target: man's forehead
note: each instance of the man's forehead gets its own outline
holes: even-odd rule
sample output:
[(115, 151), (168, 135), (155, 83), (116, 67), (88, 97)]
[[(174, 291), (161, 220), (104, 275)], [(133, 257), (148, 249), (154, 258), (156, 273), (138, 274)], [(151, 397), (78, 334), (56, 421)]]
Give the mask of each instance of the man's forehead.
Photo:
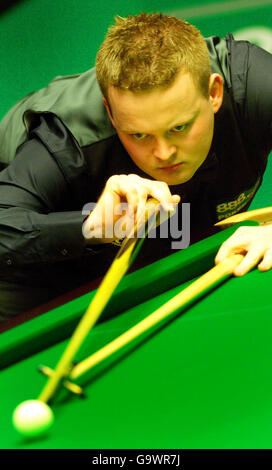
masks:
[(167, 89), (157, 89), (146, 92), (136, 93), (127, 90), (125, 91), (113, 87), (109, 88), (109, 99), (113, 117), (118, 127), (125, 132), (130, 132), (143, 131), (150, 126), (155, 125), (170, 126), (185, 123), (193, 119), (199, 107), (200, 92), (196, 88), (189, 76), (189, 80), (184, 78)]

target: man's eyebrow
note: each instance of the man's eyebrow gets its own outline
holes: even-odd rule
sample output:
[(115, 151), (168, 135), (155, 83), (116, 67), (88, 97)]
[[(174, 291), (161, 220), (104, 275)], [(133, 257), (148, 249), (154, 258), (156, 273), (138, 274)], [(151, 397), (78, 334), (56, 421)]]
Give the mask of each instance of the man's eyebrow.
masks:
[[(175, 123), (169, 127), (169, 130), (179, 125), (180, 126), (185, 125), (189, 123), (195, 119), (199, 112), (198, 110), (195, 112), (185, 120), (180, 120)], [(146, 134), (148, 133), (137, 130), (130, 128), (132, 129), (126, 128), (128, 129), (122, 128), (120, 128), (120, 131), (129, 134)]]
[(199, 112), (200, 111), (195, 111), (193, 114), (186, 119), (181, 120), (177, 120), (170, 128), (171, 129), (177, 126), (180, 126), (185, 125), (189, 123), (194, 120), (197, 116)]
[(138, 131), (128, 129), (124, 129), (120, 128), (120, 131), (128, 134), (146, 134), (146, 133)]
[(125, 129), (127, 128), (120, 128), (122, 127), (118, 128), (123, 132), (130, 134), (143, 134), (145, 133), (138, 130), (136, 130), (132, 128), (131, 129), (129, 128)]

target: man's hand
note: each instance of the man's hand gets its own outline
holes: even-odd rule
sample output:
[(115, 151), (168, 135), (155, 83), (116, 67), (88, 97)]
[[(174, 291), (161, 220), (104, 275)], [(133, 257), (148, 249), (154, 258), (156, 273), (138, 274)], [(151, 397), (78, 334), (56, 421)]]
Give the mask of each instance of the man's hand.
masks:
[[(122, 229), (127, 226), (133, 227), (139, 217), (143, 212), (147, 199), (150, 197), (157, 199), (161, 204), (164, 210), (169, 211), (174, 210), (174, 206), (180, 201), (180, 196), (176, 195), (172, 195), (167, 184), (163, 182), (149, 180), (134, 174), (128, 175), (115, 175), (109, 178), (95, 208), (83, 223), (83, 234), (88, 243), (109, 243), (120, 239), (120, 226), (118, 234), (118, 226), (117, 222), (122, 218)], [(125, 213), (119, 210), (121, 203), (127, 203), (128, 210)]]
[(258, 268), (262, 271), (266, 271), (272, 268), (272, 224), (256, 227), (245, 226), (239, 227), (231, 237), (223, 243), (219, 250), (215, 259), (215, 263), (217, 264), (227, 257), (232, 253), (240, 253), (245, 255), (243, 261), (234, 269), (233, 274), (236, 276), (241, 276), (245, 274), (258, 264)]

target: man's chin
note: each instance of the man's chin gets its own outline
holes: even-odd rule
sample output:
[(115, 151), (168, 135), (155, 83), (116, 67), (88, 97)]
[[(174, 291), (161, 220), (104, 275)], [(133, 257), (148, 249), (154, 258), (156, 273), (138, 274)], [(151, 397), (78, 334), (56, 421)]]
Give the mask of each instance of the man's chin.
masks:
[(174, 186), (186, 183), (194, 176), (194, 172), (190, 171), (181, 171), (179, 172), (180, 173), (168, 175), (170, 174), (160, 174), (160, 176), (156, 175), (156, 179), (160, 181), (162, 181), (166, 183), (170, 186)]
[(183, 177), (185, 178), (176, 179), (176, 181), (170, 181), (172, 180), (164, 181), (170, 186), (175, 186), (183, 184), (188, 182), (191, 178), (192, 177), (186, 177), (188, 178)]

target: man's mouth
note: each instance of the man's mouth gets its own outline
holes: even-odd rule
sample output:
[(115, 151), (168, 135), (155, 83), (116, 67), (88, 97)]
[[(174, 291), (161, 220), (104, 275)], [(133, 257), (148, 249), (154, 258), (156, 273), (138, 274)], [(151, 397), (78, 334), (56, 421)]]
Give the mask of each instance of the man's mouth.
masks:
[(182, 162), (172, 165), (158, 168), (161, 170), (166, 171), (174, 171), (180, 168), (182, 164)]

